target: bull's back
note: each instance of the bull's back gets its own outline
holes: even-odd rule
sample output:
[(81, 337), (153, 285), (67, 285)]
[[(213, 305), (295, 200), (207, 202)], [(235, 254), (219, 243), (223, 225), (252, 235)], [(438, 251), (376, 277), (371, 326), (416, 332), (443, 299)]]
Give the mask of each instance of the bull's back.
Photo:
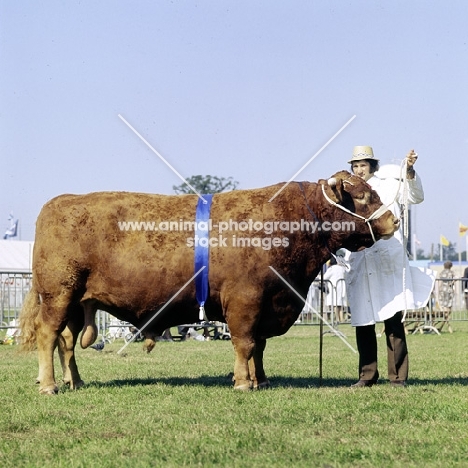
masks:
[[(33, 266), (38, 283), (39, 292), (59, 292), (60, 288), (83, 289), (85, 298), (95, 299), (104, 304), (112, 304), (124, 309), (144, 309), (157, 308), (180, 289), (194, 275), (194, 245), (188, 241), (195, 236), (193, 228), (198, 200), (197, 195), (159, 195), (123, 192), (100, 192), (83, 195), (62, 195), (45, 204), (37, 221)], [(210, 246), (210, 298), (219, 305), (226, 298), (234, 299), (252, 289), (261, 296), (271, 271), (267, 266), (279, 264), (280, 257), (289, 255), (288, 249), (243, 248), (231, 245), (235, 236), (258, 236), (258, 233), (248, 233), (235, 230), (223, 233), (227, 240), (225, 245)], [(267, 202), (282, 185), (265, 188), (216, 194), (213, 198), (210, 216), (214, 225), (225, 222), (286, 220), (295, 216), (293, 198), (286, 191), (273, 203)], [(183, 292), (193, 300), (194, 295), (193, 283)], [(219, 236), (216, 231), (209, 236)]]
[[(182, 252), (186, 256), (193, 252), (193, 246), (187, 240), (195, 235), (194, 226), (198, 197), (194, 195), (161, 195), (125, 192), (97, 192), (84, 195), (61, 195), (49, 201), (42, 209), (36, 224), (35, 261), (42, 260), (55, 251), (59, 257), (74, 259), (85, 265), (88, 261), (93, 263), (99, 257), (115, 254), (126, 257), (126, 253), (139, 262), (148, 263), (154, 257), (167, 259), (168, 255)], [(219, 221), (244, 221), (250, 219), (261, 221), (265, 218), (274, 219), (277, 208), (274, 203), (268, 203), (268, 199), (276, 192), (277, 185), (261, 189), (247, 190), (218, 194), (213, 197), (211, 216), (216, 229), (209, 235), (216, 235)]]
[(169, 273), (177, 265), (180, 272), (189, 262), (184, 232), (179, 230), (158, 230), (159, 223), (193, 216), (197, 201), (197, 196), (170, 196), (120, 192), (101, 192), (84, 195), (62, 195), (48, 202), (43, 208), (37, 220), (33, 262), (33, 267), (45, 289), (49, 288), (46, 281), (65, 283), (69, 282), (71, 287), (86, 276), (87, 286), (101, 287), (111, 293), (113, 288), (129, 288), (133, 284), (149, 283), (153, 281), (158, 284), (169, 280)]

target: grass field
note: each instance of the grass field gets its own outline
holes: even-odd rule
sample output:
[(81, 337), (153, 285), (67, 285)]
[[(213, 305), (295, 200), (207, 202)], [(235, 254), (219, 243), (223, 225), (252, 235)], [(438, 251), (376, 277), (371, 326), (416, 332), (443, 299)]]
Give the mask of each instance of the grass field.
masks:
[[(232, 389), (229, 375), (233, 368), (234, 355), (230, 341), (158, 343), (150, 355), (141, 352), (141, 343), (130, 344), (121, 355), (116, 353), (125, 343), (118, 340), (101, 351), (77, 349), (77, 358), (82, 377), (88, 385), (76, 392), (63, 387), (57, 397), (40, 396), (34, 382), (37, 372), (37, 354), (18, 354), (18, 346), (0, 346), (0, 415), (0, 465), (7, 467), (147, 467), (151, 466), (300, 467), (420, 467), (468, 466), (468, 323), (454, 323), (454, 333), (408, 335), (411, 382), (406, 389), (390, 388), (386, 380), (371, 388), (353, 390), (348, 387), (357, 379), (357, 356), (335, 336), (325, 334), (322, 386), (318, 378), (319, 327), (295, 326), (285, 336), (269, 339), (264, 363), (273, 388), (265, 391), (237, 392)], [(379, 341), (380, 373), (386, 377), (385, 343), (383, 336)], [(354, 347), (353, 328), (343, 325), (342, 330)]]

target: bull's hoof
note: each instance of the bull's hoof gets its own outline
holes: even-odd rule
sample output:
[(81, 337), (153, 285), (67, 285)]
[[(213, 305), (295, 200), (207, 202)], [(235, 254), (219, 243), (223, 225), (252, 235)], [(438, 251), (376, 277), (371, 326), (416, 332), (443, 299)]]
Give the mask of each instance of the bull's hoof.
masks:
[(252, 390), (253, 386), (253, 383), (248, 381), (243, 381), (243, 383), (234, 383), (234, 390), (243, 391), (248, 391)]
[(76, 381), (68, 380), (69, 381), (64, 381), (65, 384), (69, 386), (70, 390), (76, 390), (84, 386), (86, 384), (80, 379)]
[(70, 384), (70, 389), (72, 390), (76, 390), (83, 387), (85, 384), (85, 382), (81, 380), (78, 381), (72, 384)]
[(41, 387), (40, 386), (39, 392), (40, 394), (47, 395), (57, 395), (59, 391), (57, 385), (49, 385), (51, 386)]
[(266, 381), (254, 383), (254, 387), (252, 387), (256, 390), (260, 390), (269, 389), (270, 387), (270, 382), (271, 381), (267, 380)]

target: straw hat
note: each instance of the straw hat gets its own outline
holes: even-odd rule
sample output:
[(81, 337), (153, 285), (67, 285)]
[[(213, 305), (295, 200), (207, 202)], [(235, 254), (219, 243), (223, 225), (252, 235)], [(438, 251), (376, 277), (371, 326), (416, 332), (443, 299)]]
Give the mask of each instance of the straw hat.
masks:
[(355, 146), (353, 150), (353, 154), (352, 159), (347, 162), (351, 164), (354, 162), (362, 160), (374, 160), (378, 162), (380, 161), (376, 158), (374, 156), (372, 147), (368, 146)]

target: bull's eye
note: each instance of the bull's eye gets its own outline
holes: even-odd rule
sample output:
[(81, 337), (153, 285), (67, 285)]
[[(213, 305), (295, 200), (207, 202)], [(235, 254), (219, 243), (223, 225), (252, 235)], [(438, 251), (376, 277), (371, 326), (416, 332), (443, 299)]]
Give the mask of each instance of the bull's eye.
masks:
[(358, 193), (354, 195), (354, 198), (358, 200), (363, 200), (365, 197), (365, 193), (363, 192), (358, 192)]

